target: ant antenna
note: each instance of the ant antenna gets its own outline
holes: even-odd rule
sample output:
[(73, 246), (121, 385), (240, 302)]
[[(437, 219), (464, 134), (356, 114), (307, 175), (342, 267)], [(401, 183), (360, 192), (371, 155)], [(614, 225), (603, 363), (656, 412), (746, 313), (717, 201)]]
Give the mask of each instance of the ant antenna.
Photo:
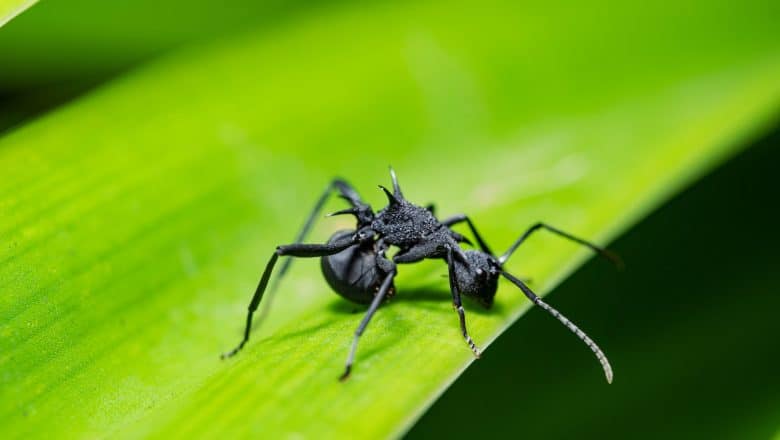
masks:
[(527, 286), (520, 280), (502, 269), (501, 274), (521, 289), (526, 296), (536, 305), (545, 310), (557, 319), (571, 331), (590, 348), (602, 366), (607, 382), (611, 384), (613, 379), (613, 372), (610, 364), (606, 356), (594, 341), (589, 337), (578, 327), (558, 311), (543, 301)]
[(616, 254), (606, 249), (600, 247), (590, 242), (572, 235), (568, 233), (544, 223), (539, 222), (533, 225), (520, 236), (510, 247), (505, 253), (498, 258), (499, 264), (504, 264), (521, 244), (532, 234), (540, 229), (544, 229), (558, 236), (573, 242), (584, 246), (590, 249), (597, 254), (611, 262), (617, 269), (621, 270), (626, 266), (621, 258)]

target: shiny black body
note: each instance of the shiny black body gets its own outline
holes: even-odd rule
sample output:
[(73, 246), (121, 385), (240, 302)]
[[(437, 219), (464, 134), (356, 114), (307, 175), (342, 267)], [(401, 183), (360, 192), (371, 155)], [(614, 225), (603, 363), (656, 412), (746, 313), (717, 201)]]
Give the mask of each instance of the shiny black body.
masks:
[[(334, 291), (346, 299), (359, 304), (370, 304), (374, 298), (383, 280), (387, 274), (380, 269), (376, 262), (376, 242), (370, 242), (365, 244), (356, 244), (336, 254), (321, 257), (321, 267), (323, 275), (327, 282)], [(329, 243), (336, 242), (354, 234), (355, 230), (344, 230), (336, 233), (330, 238)], [(392, 283), (386, 297), (391, 297), (394, 293), (394, 287)]]
[[(396, 294), (394, 281), (398, 265), (414, 263), (426, 259), (441, 259), (447, 264), (453, 306), (458, 314), (462, 334), (475, 356), (479, 357), (480, 351), (468, 334), (461, 295), (473, 298), (486, 309), (493, 305), (499, 278), (503, 276), (518, 287), (532, 302), (550, 313), (588, 345), (602, 364), (608, 381), (612, 381), (612, 370), (605, 356), (594, 342), (570, 321), (539, 298), (524, 282), (505, 271), (503, 265), (524, 240), (535, 231), (543, 229), (588, 247), (601, 255), (618, 262), (614, 255), (588, 242), (542, 223), (535, 224), (517, 239), (503, 255), (496, 257), (482, 238), (469, 218), (464, 215), (458, 215), (442, 220), (437, 220), (432, 206), (424, 207), (413, 204), (404, 198), (394, 172), (391, 170), (393, 192), (381, 186), (388, 199), (387, 206), (375, 213), (344, 180), (335, 179), (323, 193), (294, 243), (277, 247), (268, 263), (250, 303), (245, 328), (244, 337), (239, 345), (222, 357), (229, 357), (237, 353), (249, 339), (253, 314), (259, 305), (267, 288), (273, 269), (279, 257), (319, 257), (324, 278), (335, 292), (352, 302), (370, 305), (355, 334), (342, 380), (349, 376), (354, 359), (358, 340), (382, 302)], [(338, 231), (324, 244), (302, 244), (330, 194), (335, 191), (349, 203), (350, 207), (330, 215), (352, 215), (356, 220), (356, 229)], [(479, 250), (463, 250), (461, 243), (471, 243), (464, 236), (453, 230), (452, 226), (465, 222), (478, 244)], [(288, 270), (292, 259), (288, 258), (282, 266), (276, 279), (277, 283)], [(391, 258), (386, 254), (391, 247), (397, 250)]]

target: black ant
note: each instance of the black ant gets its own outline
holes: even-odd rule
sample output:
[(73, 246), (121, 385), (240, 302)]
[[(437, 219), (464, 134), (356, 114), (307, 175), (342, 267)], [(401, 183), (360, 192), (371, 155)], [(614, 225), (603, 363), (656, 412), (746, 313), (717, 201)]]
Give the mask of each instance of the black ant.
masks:
[[(249, 339), (253, 314), (260, 304), (279, 256), (320, 257), (323, 276), (334, 291), (352, 302), (370, 305), (356, 331), (341, 379), (349, 378), (359, 339), (381, 303), (395, 294), (394, 280), (398, 264), (414, 263), (426, 259), (444, 259), (448, 266), (453, 306), (458, 314), (463, 337), (477, 358), (482, 353), (468, 334), (461, 295), (472, 297), (486, 309), (492, 306), (497, 289), (499, 276), (503, 276), (518, 287), (534, 304), (547, 311), (581, 339), (593, 352), (601, 364), (608, 382), (612, 383), (613, 373), (607, 358), (593, 340), (559, 312), (540, 299), (522, 280), (505, 271), (503, 266), (516, 249), (534, 232), (543, 229), (587, 247), (620, 266), (620, 260), (609, 251), (543, 223), (536, 223), (517, 239), (503, 255), (496, 257), (482, 238), (468, 216), (460, 214), (441, 221), (435, 218), (433, 204), (426, 207), (414, 205), (404, 198), (394, 171), (390, 169), (393, 187), (393, 192), (380, 185), (388, 200), (388, 205), (375, 214), (349, 183), (340, 179), (334, 179), (319, 199), (294, 244), (278, 246), (271, 256), (249, 305), (243, 339), (237, 347), (221, 357), (231, 357), (241, 350)], [(329, 196), (334, 190), (352, 206), (328, 216), (351, 214), (357, 219), (356, 229), (338, 231), (324, 244), (301, 244)], [(460, 243), (471, 244), (468, 239), (450, 228), (464, 221), (467, 225), (478, 243), (480, 250), (462, 250)], [(292, 259), (287, 259), (281, 267), (276, 282), (287, 272)], [(391, 245), (399, 249), (390, 259), (385, 255)]]

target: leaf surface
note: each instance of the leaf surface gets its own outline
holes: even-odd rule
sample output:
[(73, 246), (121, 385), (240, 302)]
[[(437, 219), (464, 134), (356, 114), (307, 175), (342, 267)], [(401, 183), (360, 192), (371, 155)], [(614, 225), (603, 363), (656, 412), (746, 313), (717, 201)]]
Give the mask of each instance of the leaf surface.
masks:
[[(360, 343), (353, 377), (342, 385), (337, 380), (362, 311), (329, 292), (314, 261), (298, 261), (274, 299), (272, 312), (241, 355), (224, 363), (218, 355), (238, 342), (249, 297), (274, 246), (290, 241), (332, 175), (346, 176), (376, 209), (383, 203), (375, 184), (388, 184), (387, 165), (394, 165), (407, 197), (422, 205), (435, 200), (441, 216), (467, 211), (494, 249), (502, 249), (539, 219), (603, 244), (692, 180), (729, 156), (774, 117), (780, 95), (780, 61), (770, 4), (736, 10), (729, 4), (687, 4), (674, 14), (662, 6), (611, 6), (608, 13), (509, 3), (444, 5), (435, 3), (349, 6), (267, 33), (258, 31), (170, 57), (124, 77), (66, 107), (0, 139), (0, 290), (0, 425), (9, 437), (56, 435), (194, 436), (231, 435), (334, 437), (386, 436), (402, 432), (472, 360), (451, 307), (443, 265), (437, 260), (400, 268), (397, 298), (378, 312)], [(540, 233), (511, 259), (508, 268), (544, 294), (590, 256), (585, 251)], [(518, 291), (504, 284), (491, 311), (467, 303), (469, 330), (477, 342), (486, 346), (530, 306)], [(321, 241), (350, 222), (322, 219), (310, 240)], [(604, 380), (594, 359), (593, 380)]]

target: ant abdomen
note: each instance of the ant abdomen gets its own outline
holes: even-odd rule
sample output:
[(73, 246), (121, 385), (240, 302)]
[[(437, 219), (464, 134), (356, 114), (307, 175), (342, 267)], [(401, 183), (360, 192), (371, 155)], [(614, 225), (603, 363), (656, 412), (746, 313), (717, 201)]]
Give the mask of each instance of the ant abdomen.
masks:
[[(376, 261), (375, 242), (371, 241), (353, 245), (336, 254), (321, 257), (321, 268), (325, 279), (332, 289), (341, 296), (353, 302), (361, 304), (370, 304), (374, 298), (383, 280), (387, 274), (381, 271)], [(328, 242), (330, 244), (340, 241), (354, 234), (355, 230), (343, 230), (335, 233)], [(392, 285), (387, 296), (393, 295), (394, 289)]]

